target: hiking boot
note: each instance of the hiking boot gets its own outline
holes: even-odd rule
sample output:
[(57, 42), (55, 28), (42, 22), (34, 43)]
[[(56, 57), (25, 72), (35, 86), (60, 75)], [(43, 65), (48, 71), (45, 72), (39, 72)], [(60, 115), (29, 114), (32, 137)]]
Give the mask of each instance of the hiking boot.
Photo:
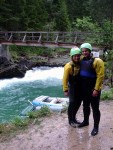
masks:
[(84, 121), (77, 126), (80, 128), (90, 125), (89, 124), (88, 122), (84, 122)]
[(70, 126), (71, 126), (75, 128), (77, 127), (77, 124), (73, 121), (71, 121), (69, 122)]
[(92, 136), (94, 136), (98, 134), (98, 128), (94, 128), (91, 133)]

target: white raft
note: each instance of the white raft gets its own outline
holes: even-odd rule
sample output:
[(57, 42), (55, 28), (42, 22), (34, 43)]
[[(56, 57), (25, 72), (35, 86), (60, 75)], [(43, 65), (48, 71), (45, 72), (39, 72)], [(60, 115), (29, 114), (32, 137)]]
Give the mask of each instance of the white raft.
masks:
[(51, 106), (61, 106), (66, 104), (70, 101), (68, 100), (70, 99), (66, 98), (55, 97), (43, 96), (43, 95), (36, 98), (32, 101), (32, 104), (35, 106), (43, 106), (41, 105), (46, 106), (44, 105)]
[(46, 106), (53, 111), (62, 111), (68, 106), (69, 100), (68, 98), (53, 97), (45, 96), (41, 95), (43, 96), (40, 96), (36, 98), (32, 101), (32, 105), (36, 107), (36, 109), (39, 109), (41, 107)]
[(56, 112), (60, 112), (64, 111), (67, 107), (69, 102), (69, 99), (67, 98), (53, 97), (46, 96), (42, 95), (43, 96), (40, 96), (36, 98), (31, 102), (29, 101), (31, 105), (25, 108), (20, 114), (20, 116), (27, 116), (28, 112), (29, 112), (41, 109), (41, 107), (46, 106), (51, 110)]

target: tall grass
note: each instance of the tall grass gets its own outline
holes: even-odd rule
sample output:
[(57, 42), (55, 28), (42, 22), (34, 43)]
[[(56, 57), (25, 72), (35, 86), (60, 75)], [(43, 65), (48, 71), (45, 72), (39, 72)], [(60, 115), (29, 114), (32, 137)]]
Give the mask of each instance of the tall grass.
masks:
[(37, 122), (41, 122), (38, 120), (43, 117), (46, 117), (51, 115), (51, 112), (49, 108), (45, 106), (46, 107), (43, 107), (39, 110), (31, 112), (28, 113), (28, 117), (23, 118), (19, 116), (18, 116), (12, 120), (12, 121), (8, 123), (4, 123), (0, 124), (0, 136), (4, 136), (7, 137), (15, 133), (15, 135), (18, 131), (25, 130), (28, 126), (29, 128), (29, 125), (33, 124), (33, 125), (37, 123)]

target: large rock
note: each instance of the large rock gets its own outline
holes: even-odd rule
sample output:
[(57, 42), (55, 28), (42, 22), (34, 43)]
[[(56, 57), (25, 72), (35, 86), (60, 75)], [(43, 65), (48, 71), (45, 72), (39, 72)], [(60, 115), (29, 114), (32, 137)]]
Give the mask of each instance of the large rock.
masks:
[(34, 56), (30, 58), (26, 58), (26, 56), (21, 56), (18, 61), (14, 62), (9, 61), (8, 59), (4, 57), (0, 57), (0, 79), (11, 78), (15, 77), (20, 78), (24, 77), (25, 74), (27, 70), (29, 70), (33, 68), (33, 67), (46, 66), (55, 67), (64, 66), (69, 60), (70, 62), (70, 59), (69, 54), (66, 54), (65, 53), (58, 55), (58, 54), (51, 57), (45, 56)]
[(10, 78), (17, 77), (24, 77), (25, 73), (25, 72), (22, 71), (18, 66), (18, 65), (7, 60), (8, 59), (4, 57), (0, 57), (0, 79)]

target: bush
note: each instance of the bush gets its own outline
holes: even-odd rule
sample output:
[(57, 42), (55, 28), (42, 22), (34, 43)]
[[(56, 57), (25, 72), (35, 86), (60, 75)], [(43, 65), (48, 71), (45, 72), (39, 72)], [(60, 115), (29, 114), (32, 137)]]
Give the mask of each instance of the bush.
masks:
[(102, 92), (101, 97), (102, 100), (113, 100), (113, 88), (109, 89), (111, 90), (104, 91)]

